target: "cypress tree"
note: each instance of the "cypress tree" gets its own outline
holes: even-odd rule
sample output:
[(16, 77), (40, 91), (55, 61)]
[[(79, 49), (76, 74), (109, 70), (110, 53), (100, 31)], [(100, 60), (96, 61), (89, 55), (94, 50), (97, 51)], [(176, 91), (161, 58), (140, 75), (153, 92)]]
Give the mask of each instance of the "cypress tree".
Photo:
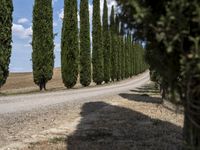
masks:
[(135, 56), (135, 69), (136, 75), (139, 74), (140, 70), (139, 72), (139, 67), (140, 61), (139, 63), (140, 59), (139, 56), (140, 58), (139, 54), (140, 48), (139, 50), (139, 46), (136, 42)]
[(6, 81), (9, 74), (9, 68), (10, 60), (12, 45), (11, 46), (12, 38), (12, 21), (13, 5), (12, 0), (1, 0), (0, 3), (0, 88), (4, 85)]
[(64, 12), (64, 17), (62, 29), (61, 48), (61, 63), (62, 77), (64, 85), (68, 88), (71, 88), (76, 84), (78, 75), (78, 56), (79, 52), (78, 41), (78, 32), (77, 13), (77, 1), (75, 0), (65, 0), (64, 5), (65, 3)]
[(46, 91), (46, 83), (50, 80), (51, 80), (53, 75), (54, 61), (54, 45), (53, 38), (54, 40), (53, 27), (53, 17), (52, 4), (52, 0), (35, 0), (33, 12), (33, 39), (32, 43), (33, 53), (32, 51), (33, 71), (34, 81), (40, 88), (41, 91), (44, 88)]
[(11, 0), (7, 1), (8, 0), (1, 0), (0, 3), (0, 89), (6, 82), (7, 78), (9, 74), (9, 66), (11, 53), (12, 45), (11, 46), (12, 38), (12, 19), (13, 5)]
[(122, 35), (121, 40), (121, 78), (124, 79), (125, 77), (125, 49), (124, 38)]
[(128, 38), (128, 42), (127, 40), (128, 44), (127, 42), (128, 46), (127, 44), (128, 48), (128, 76), (131, 77), (131, 37), (129, 33)]
[(103, 41), (104, 57), (104, 80), (106, 83), (110, 81), (110, 52), (111, 46), (110, 35), (108, 23), (108, 13), (107, 0), (104, 0), (103, 18)]
[(128, 42), (128, 38), (126, 35), (125, 42), (125, 78), (128, 78), (129, 76), (129, 51)]
[(120, 57), (121, 61), (120, 59), (121, 65), (121, 70), (120, 68), (121, 72), (121, 79), (124, 79), (125, 77), (125, 48), (124, 44), (125, 46), (124, 41), (124, 33), (123, 26), (124, 26), (123, 22), (121, 22), (120, 27), (120, 42), (121, 40), (120, 44), (121, 52), (121, 57), (120, 55), (121, 59)]
[(137, 52), (138, 50), (136, 42), (134, 45), (134, 75), (137, 75), (138, 71), (137, 72), (138, 61)]
[(136, 44), (136, 74), (139, 74), (140, 72), (140, 49), (138, 44)]
[(132, 71), (134, 77), (135, 74), (135, 65), (136, 61), (135, 54), (135, 44), (133, 42), (132, 49), (132, 59), (133, 57), (132, 66)]
[(90, 30), (89, 17), (88, 0), (81, 0), (80, 3), (80, 83), (84, 86), (89, 86), (89, 85), (91, 82), (91, 61), (90, 44)]
[(117, 80), (117, 48), (118, 48), (117, 46), (116, 27), (114, 13), (114, 7), (112, 6), (110, 19), (110, 23), (111, 37), (111, 58), (110, 56), (111, 64), (111, 78), (113, 82), (116, 78)]
[(92, 58), (93, 66), (93, 81), (98, 85), (102, 83), (104, 79), (103, 80), (104, 76), (103, 61), (103, 56), (102, 39), (102, 34), (100, 12), (100, 0), (93, 0), (93, 29), (92, 33), (93, 41), (93, 60)]
[(117, 54), (116, 55), (117, 69), (117, 80), (118, 82), (121, 78), (121, 44), (120, 46), (121, 42), (120, 39), (119, 24), (119, 17), (120, 16), (116, 15), (115, 20), (115, 26), (116, 40), (117, 40), (116, 43), (117, 47), (116, 52)]
[(134, 76), (133, 75), (133, 45), (132, 40), (130, 35), (130, 77)]
[(135, 58), (135, 75), (139, 74), (138, 73), (138, 60), (139, 62), (138, 53), (138, 46), (136, 42), (135, 47), (135, 52), (134, 50)]

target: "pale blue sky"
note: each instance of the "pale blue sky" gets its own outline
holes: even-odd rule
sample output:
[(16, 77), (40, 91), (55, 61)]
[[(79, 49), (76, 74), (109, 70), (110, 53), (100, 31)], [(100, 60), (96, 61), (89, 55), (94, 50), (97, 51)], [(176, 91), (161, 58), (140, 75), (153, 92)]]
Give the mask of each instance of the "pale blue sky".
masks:
[[(29, 43), (31, 42), (32, 28), (32, 10), (34, 2), (34, 0), (13, 0), (14, 8), (13, 19), (13, 41), (12, 45), (13, 45), (11, 60), (10, 67), (10, 71), (13, 72), (28, 72), (32, 71), (32, 67), (31, 58), (32, 48)], [(62, 26), (62, 21), (61, 17), (63, 12), (64, 0), (53, 0), (54, 18), (54, 33), (58, 33), (58, 35), (55, 39), (54, 44), (55, 42), (55, 51), (54, 49), (55, 57), (55, 67), (59, 67), (60, 65), (60, 38), (61, 34), (60, 33)], [(90, 21), (92, 18), (92, 0), (89, 0), (90, 16)], [(109, 11), (111, 7), (114, 3), (114, 0), (107, 0), (109, 9)], [(101, 11), (103, 4), (103, 0), (101, 0)], [(79, 2), (81, 0), (78, 0), (78, 4)]]

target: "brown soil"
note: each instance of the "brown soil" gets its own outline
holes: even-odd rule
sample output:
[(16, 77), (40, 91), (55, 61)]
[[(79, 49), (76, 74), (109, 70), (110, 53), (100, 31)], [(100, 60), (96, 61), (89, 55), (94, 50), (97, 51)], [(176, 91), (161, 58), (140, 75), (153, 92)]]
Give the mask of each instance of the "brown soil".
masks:
[[(10, 73), (10, 74), (5, 85), (1, 88), (0, 92), (4, 94), (10, 94), (23, 93), (34, 92), (39, 91), (39, 90), (38, 86), (34, 84), (33, 79), (33, 74), (31, 73)], [(65, 88), (62, 82), (61, 74), (61, 70), (60, 68), (56, 68), (55, 70), (54, 68), (54, 74), (52, 80), (48, 82), (47, 87), (47, 88), (49, 91), (57, 89), (65, 89)]]

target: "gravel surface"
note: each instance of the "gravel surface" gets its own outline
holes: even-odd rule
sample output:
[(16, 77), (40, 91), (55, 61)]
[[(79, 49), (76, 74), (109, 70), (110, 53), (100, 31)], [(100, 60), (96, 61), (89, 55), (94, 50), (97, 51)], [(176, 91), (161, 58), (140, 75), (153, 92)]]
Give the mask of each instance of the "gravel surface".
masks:
[(89, 98), (110, 95), (114, 95), (121, 92), (125, 91), (131, 88), (140, 86), (149, 81), (149, 72), (145, 72), (145, 73), (131, 79), (130, 79), (105, 86), (98, 86), (91, 88), (74, 89), (54, 92), (44, 93), (39, 93), (23, 95), (13, 96), (1, 96), (0, 99), (0, 114), (13, 113), (19, 112), (22, 111), (29, 111), (33, 109), (38, 108), (45, 107), (50, 105), (54, 105), (71, 101), (78, 100), (88, 99)]
[(181, 143), (182, 137), (181, 133), (183, 121), (183, 115), (174, 112), (163, 107), (159, 95), (156, 90), (147, 90), (143, 85), (149, 83), (149, 79), (148, 72), (134, 78), (106, 86), (99, 86), (91, 88), (87, 88), (72, 90), (61, 91), (49, 93), (22, 95), (5, 97), (0, 97), (0, 149), (7, 150), (16, 150), (20, 149), (25, 150), (29, 149), (34, 150), (53, 150), (57, 149), (64, 150), (94, 150), (98, 149), (113, 150), (118, 149), (137, 150), (156, 150), (160, 148), (163, 150), (173, 150), (181, 148)]

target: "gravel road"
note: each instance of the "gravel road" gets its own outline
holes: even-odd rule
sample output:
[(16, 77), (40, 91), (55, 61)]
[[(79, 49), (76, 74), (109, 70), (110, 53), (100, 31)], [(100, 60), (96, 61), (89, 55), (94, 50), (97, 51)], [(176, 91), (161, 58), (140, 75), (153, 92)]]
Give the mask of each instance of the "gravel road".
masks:
[(70, 90), (62, 91), (47, 93), (41, 93), (24, 95), (12, 96), (0, 97), (0, 114), (11, 113), (23, 111), (28, 111), (35, 108), (41, 108), (47, 106), (63, 103), (70, 101), (77, 100), (81, 100), (90, 98), (95, 97), (111, 95), (117, 94), (135, 87), (138, 87), (149, 81), (149, 74), (150, 73), (146, 72), (136, 77), (131, 80), (130, 79), (113, 84), (106, 86), (99, 86), (91, 88), (75, 89)]
[(36, 136), (42, 132), (46, 135), (46, 131), (50, 129), (59, 127), (59, 126), (64, 124), (65, 128), (71, 132), (71, 129), (77, 124), (76, 120), (80, 119), (80, 114), (81, 108), (86, 102), (104, 101), (108, 103), (112, 101), (112, 97), (114, 97), (122, 92), (126, 92), (130, 90), (143, 85), (149, 81), (149, 73), (148, 71), (133, 78), (118, 82), (107, 85), (98, 86), (78, 89), (65, 90), (61, 91), (40, 93), (20, 95), (10, 96), (1, 96), (0, 99), (0, 149), (6, 150), (17, 149), (25, 144), (33, 141), (33, 139), (39, 139)]

